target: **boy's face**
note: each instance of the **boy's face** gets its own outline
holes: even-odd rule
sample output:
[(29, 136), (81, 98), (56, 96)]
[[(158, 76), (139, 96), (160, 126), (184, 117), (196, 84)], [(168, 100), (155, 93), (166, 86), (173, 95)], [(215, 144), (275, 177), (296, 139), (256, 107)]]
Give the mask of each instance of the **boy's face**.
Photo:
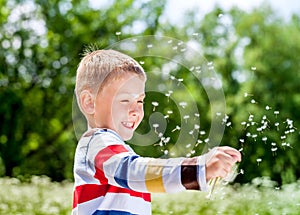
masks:
[(113, 130), (119, 134), (124, 141), (131, 139), (135, 130), (138, 126), (142, 120), (144, 116), (143, 106), (143, 102), (145, 95), (145, 81), (140, 77), (135, 74), (131, 74), (129, 73), (116, 80), (113, 80), (104, 87), (98, 94), (95, 101), (95, 112), (94, 117), (96, 126), (100, 128), (108, 128)]

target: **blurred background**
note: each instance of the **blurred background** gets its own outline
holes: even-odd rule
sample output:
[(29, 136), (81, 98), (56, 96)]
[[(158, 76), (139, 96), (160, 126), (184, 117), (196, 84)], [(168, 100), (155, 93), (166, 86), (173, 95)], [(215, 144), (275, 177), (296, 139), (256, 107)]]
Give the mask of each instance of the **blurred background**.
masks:
[[(300, 177), (299, 160), (299, 150), (300, 89), (299, 85), (300, 75), (300, 6), (298, 1), (287, 1), (283, 5), (274, 1), (256, 1), (238, 4), (234, 0), (227, 4), (215, 1), (209, 3), (204, 1), (179, 2), (162, 0), (157, 1), (139, 0), (95, 1), (48, 0), (32, 1), (0, 0), (0, 176), (26, 178), (35, 175), (46, 175), (54, 181), (72, 180), (73, 157), (77, 143), (73, 125), (72, 108), (76, 69), (85, 48), (91, 44), (101, 48), (105, 48), (117, 42), (134, 36), (157, 35), (172, 37), (190, 44), (201, 51), (208, 62), (213, 62), (214, 69), (221, 79), (226, 101), (226, 127), (221, 145), (230, 145), (240, 150), (244, 156), (240, 167), (245, 173), (238, 176), (237, 182), (246, 183), (257, 177), (267, 176), (281, 184), (294, 182)], [(202, 152), (205, 137), (200, 137), (209, 131), (211, 116), (205, 113), (210, 102), (202, 98), (197, 99), (198, 93), (206, 93), (199, 89), (199, 81), (185, 78), (185, 83), (196, 100), (201, 113), (201, 132), (197, 133), (199, 145), (193, 149), (192, 156)], [(146, 156), (161, 157), (168, 148), (172, 146), (171, 142), (163, 146), (156, 144), (142, 148), (133, 145), (139, 154)], [(148, 72), (164, 66), (165, 62), (155, 59), (137, 59), (144, 62), (143, 67)], [(170, 117), (166, 136), (176, 140), (176, 132), (172, 131), (180, 122), (180, 118)], [(188, 77), (189, 70), (178, 67), (172, 69), (173, 76)], [(157, 94), (149, 94), (144, 108), (150, 112), (153, 107), (151, 102), (158, 99)], [(159, 104), (162, 113), (166, 107), (176, 109), (176, 105), (164, 101)], [(141, 131), (148, 130), (146, 113), (146, 122), (142, 123)]]

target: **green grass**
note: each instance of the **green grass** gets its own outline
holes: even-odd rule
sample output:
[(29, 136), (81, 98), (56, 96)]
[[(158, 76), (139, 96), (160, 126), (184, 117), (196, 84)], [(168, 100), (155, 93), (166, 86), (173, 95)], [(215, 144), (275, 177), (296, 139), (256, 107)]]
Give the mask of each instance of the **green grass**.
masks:
[[(203, 214), (208, 215), (225, 214), (232, 215), (236, 214), (247, 215), (269, 215), (286, 214), (288, 215), (299, 214), (300, 208), (300, 182), (287, 185), (280, 188), (274, 188), (274, 183), (265, 178), (254, 179), (253, 183), (241, 186), (237, 185), (231, 186), (217, 186), (211, 200), (206, 198), (207, 193), (203, 192), (190, 191), (173, 194), (153, 194), (152, 200), (153, 215), (165, 215), (172, 214), (179, 215), (184, 214), (192, 215)], [(72, 203), (72, 190), (73, 184), (69, 182), (58, 183), (50, 182), (49, 178), (45, 177), (33, 177), (30, 181), (21, 183), (18, 179), (14, 179), (0, 178), (0, 214), (23, 215), (45, 215), (70, 214)]]

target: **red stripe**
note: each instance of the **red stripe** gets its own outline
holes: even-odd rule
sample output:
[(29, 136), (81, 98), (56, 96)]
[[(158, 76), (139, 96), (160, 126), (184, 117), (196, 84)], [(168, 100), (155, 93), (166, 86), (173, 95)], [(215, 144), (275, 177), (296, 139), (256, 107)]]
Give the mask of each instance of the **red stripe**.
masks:
[(74, 192), (73, 201), (73, 208), (74, 208), (79, 204), (92, 200), (99, 197), (104, 196), (108, 193), (125, 193), (130, 195), (131, 196), (138, 197), (144, 199), (144, 201), (151, 202), (151, 195), (150, 193), (146, 193), (138, 192), (124, 188), (122, 188), (106, 184), (106, 185), (89, 184), (85, 184), (76, 187)]
[(101, 184), (106, 184), (108, 183), (108, 179), (105, 176), (103, 169), (103, 165), (105, 161), (106, 161), (114, 155), (124, 152), (125, 152), (129, 151), (122, 145), (110, 145), (103, 149), (98, 152), (95, 158), (95, 167), (96, 171), (94, 177), (98, 179), (99, 180)]

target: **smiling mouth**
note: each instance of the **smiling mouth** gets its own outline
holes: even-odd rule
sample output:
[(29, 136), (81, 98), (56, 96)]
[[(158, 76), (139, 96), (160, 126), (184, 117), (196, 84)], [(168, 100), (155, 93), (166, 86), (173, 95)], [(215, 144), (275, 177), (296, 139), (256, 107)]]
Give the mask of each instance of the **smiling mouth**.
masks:
[(132, 129), (134, 128), (135, 123), (133, 122), (122, 122), (122, 125), (127, 128)]

